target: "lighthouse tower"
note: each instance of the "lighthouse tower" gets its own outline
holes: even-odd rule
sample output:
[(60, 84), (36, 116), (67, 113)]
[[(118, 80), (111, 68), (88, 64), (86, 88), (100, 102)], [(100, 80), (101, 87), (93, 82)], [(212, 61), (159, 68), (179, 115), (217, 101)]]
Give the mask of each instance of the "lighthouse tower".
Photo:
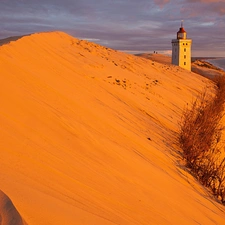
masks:
[(191, 47), (192, 41), (191, 39), (187, 39), (187, 34), (183, 27), (183, 22), (181, 22), (181, 26), (178, 32), (177, 33), (177, 39), (173, 39), (172, 42), (172, 64), (177, 65), (183, 68), (191, 71)]

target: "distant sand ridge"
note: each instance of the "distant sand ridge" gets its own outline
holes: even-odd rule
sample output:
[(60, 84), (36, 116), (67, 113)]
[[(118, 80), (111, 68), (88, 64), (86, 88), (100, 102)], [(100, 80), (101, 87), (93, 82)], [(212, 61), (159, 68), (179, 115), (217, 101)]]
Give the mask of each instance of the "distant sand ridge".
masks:
[[(219, 75), (225, 75), (225, 72), (221, 69), (215, 66), (210, 63), (203, 60), (201, 60), (196, 57), (196, 58), (192, 63), (192, 72), (194, 72), (206, 77), (211, 78), (212, 78)], [(155, 54), (149, 53), (151, 54), (145, 53), (141, 53), (143, 54), (138, 54), (136, 55), (154, 61), (164, 64), (172, 65), (171, 64), (171, 57), (169, 56), (164, 55), (160, 54)]]
[[(201, 76), (176, 66), (123, 53), (86, 41), (74, 38), (62, 32), (50, 32), (30, 35), (0, 46), (0, 94), (1, 98), (0, 117), (1, 124), (0, 129), (1, 160), (0, 167), (0, 187), (10, 198), (20, 214), (29, 225), (75, 225), (142, 225), (157, 224), (164, 225), (225, 224), (225, 211), (223, 206), (215, 201), (211, 195), (194, 179), (186, 169), (177, 142), (177, 134), (183, 109), (206, 87), (214, 92), (214, 86), (211, 81)], [(22, 224), (19, 214), (5, 206), (2, 200), (0, 211), (1, 218), (6, 218), (11, 213), (16, 216), (18, 222), (13, 223), (1, 221), (1, 225)], [(3, 200), (8, 198), (1, 194)]]

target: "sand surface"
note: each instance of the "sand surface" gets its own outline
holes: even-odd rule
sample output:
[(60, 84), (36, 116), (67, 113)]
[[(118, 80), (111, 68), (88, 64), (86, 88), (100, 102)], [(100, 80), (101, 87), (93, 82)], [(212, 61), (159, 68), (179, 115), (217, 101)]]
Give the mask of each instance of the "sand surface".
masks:
[(171, 65), (171, 57), (166, 55), (155, 53), (140, 53), (142, 54), (137, 54), (137, 56), (148, 59), (152, 60), (154, 63), (154, 61), (158, 62), (162, 64), (166, 64)]
[(213, 91), (213, 84), (203, 77), (173, 65), (164, 64), (109, 49), (90, 42), (78, 40), (62, 32), (51, 32), (30, 35), (0, 47), (0, 94), (1, 98), (0, 117), (0, 159), (0, 187), (10, 198), (18, 211), (28, 225), (146, 225), (155, 224), (160, 225), (225, 224), (225, 208), (214, 199), (189, 173), (184, 165), (177, 142), (177, 136), (182, 110), (206, 87)]

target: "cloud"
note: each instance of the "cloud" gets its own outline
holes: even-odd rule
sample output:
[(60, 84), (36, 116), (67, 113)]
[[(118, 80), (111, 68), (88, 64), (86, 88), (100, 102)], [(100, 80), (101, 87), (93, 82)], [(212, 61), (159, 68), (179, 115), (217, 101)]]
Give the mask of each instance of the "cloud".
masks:
[[(218, 0), (186, 0), (186, 2), (200, 3), (218, 3)], [(224, 0), (220, 0), (220, 2), (224, 2)]]
[(161, 8), (163, 8), (166, 4), (170, 2), (170, 0), (154, 0), (155, 4), (159, 6)]
[[(193, 38), (193, 48), (207, 49), (207, 46), (216, 46), (219, 42), (220, 46), (225, 46), (223, 37), (225, 36), (225, 0), (220, 1), (210, 0), (153, 0), (155, 1), (143, 0), (139, 1), (135, 0), (63, 0), (0, 0), (0, 38), (4, 38), (8, 36), (19, 35), (36, 32), (52, 30), (61, 30), (79, 38), (92, 39), (96, 42), (116, 49), (150, 51), (154, 50), (158, 51), (171, 49), (171, 39), (175, 38), (180, 25), (180, 21), (184, 19), (184, 26), (188, 33), (188, 37)], [(221, 51), (225, 51), (224, 47), (220, 47)]]
[[(225, 15), (225, 0), (219, 0), (221, 1), (215, 0), (186, 0), (185, 3), (186, 3), (185, 6), (188, 11), (192, 11), (200, 13), (199, 15), (205, 16), (209, 14), (210, 15), (216, 15), (214, 14), (223, 15), (221, 16)], [(189, 5), (189, 9), (188, 7)]]

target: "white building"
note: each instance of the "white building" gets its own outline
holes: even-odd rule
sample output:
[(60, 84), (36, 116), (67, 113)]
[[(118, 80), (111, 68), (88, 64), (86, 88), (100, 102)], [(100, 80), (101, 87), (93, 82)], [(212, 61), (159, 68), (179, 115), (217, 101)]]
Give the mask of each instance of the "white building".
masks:
[(183, 68), (191, 71), (191, 47), (192, 41), (191, 39), (187, 39), (187, 34), (183, 27), (183, 25), (181, 22), (181, 26), (178, 32), (177, 33), (177, 39), (173, 39), (172, 42), (172, 64), (177, 65)]

